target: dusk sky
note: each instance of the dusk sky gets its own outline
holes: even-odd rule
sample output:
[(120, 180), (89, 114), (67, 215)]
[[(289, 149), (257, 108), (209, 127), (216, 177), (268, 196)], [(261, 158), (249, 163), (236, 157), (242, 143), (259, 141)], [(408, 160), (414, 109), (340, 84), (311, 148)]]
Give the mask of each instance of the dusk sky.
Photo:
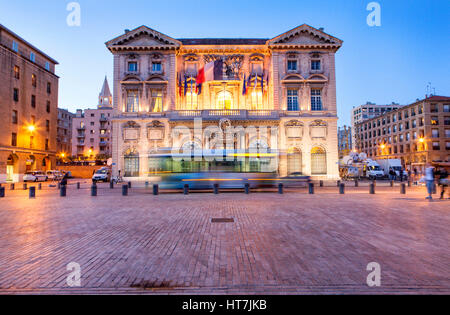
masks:
[(92, 108), (96, 106), (98, 94), (106, 74), (112, 86), (112, 56), (103, 43), (129, 30), (144, 24), (173, 38), (206, 37), (251, 37), (272, 38), (304, 23), (317, 28), (324, 27), (326, 32), (345, 41), (336, 56), (337, 72), (337, 92), (339, 116), (339, 125), (350, 124), (350, 108), (371, 101), (380, 104), (395, 102), (407, 104), (425, 96), (428, 82), (435, 88), (436, 94), (450, 96), (450, 0), (391, 0), (377, 1), (381, 6), (381, 27), (369, 27), (366, 22), (368, 0), (317, 0), (313, 1), (291, 0), (243, 0), (213, 1), (194, 0), (188, 1), (170, 0), (158, 1), (78, 0), (81, 7), (81, 26), (69, 27), (65, 21), (69, 13), (65, 7), (72, 1), (60, 0), (22, 0), (14, 1), (0, 0), (0, 24), (4, 25), (58, 61), (57, 73), (60, 77), (59, 96), (59, 107), (74, 111), (78, 108)]

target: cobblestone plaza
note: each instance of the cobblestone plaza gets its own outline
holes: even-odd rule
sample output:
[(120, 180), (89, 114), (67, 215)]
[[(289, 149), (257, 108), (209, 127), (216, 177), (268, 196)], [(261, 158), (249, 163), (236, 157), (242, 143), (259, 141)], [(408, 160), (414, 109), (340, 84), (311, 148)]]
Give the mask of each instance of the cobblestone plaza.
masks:
[[(407, 195), (401, 195), (399, 189), (378, 185), (376, 195), (369, 195), (367, 186), (347, 188), (345, 196), (339, 195), (337, 187), (316, 187), (316, 195), (310, 195), (303, 189), (292, 189), (279, 196), (276, 191), (254, 192), (248, 195), (238, 191), (222, 193), (218, 195), (192, 193), (186, 196), (178, 192), (165, 193), (155, 196), (148, 190), (132, 186), (128, 197), (121, 196), (121, 190), (99, 185), (98, 197), (90, 197), (89, 183), (84, 183), (79, 191), (72, 182), (64, 199), (55, 188), (38, 189), (36, 199), (29, 199), (25, 190), (6, 191), (6, 197), (0, 200), (0, 294), (34, 293), (39, 294), (105, 293), (151, 294), (299, 294), (322, 293), (326, 294), (431, 293), (450, 294), (450, 221), (448, 200), (427, 202), (424, 188), (408, 188)], [(381, 265), (381, 288), (371, 288), (366, 285), (367, 266), (372, 261)], [(69, 272), (66, 268), (73, 261), (81, 266), (81, 287), (69, 287), (66, 282)], [(232, 222), (214, 222), (219, 218), (235, 219)]]

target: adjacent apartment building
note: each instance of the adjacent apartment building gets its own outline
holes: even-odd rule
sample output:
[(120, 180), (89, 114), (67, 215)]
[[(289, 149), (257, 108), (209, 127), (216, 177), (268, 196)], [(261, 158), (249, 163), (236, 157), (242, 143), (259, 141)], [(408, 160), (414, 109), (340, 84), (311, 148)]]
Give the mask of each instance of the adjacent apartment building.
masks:
[(72, 147), (71, 152), (73, 157), (83, 159), (94, 160), (96, 159), (105, 160), (111, 157), (111, 139), (112, 125), (111, 121), (112, 115), (112, 96), (106, 76), (101, 91), (99, 95), (98, 104), (96, 109), (77, 110), (72, 125)]
[(365, 105), (361, 105), (353, 108), (352, 113), (351, 119), (352, 139), (353, 145), (356, 141), (355, 135), (355, 130), (356, 125), (362, 122), (379, 116), (391, 111), (396, 110), (403, 106), (394, 102), (389, 105), (378, 105), (368, 101)]
[[(106, 46), (114, 56), (113, 174), (120, 172), (129, 179), (142, 179), (160, 171), (174, 172), (198, 169), (210, 170), (219, 165), (206, 162), (206, 157), (235, 159), (226, 163), (241, 172), (264, 172), (273, 169), (282, 176), (294, 173), (310, 175), (315, 179), (339, 179), (338, 160), (335, 55), (342, 44), (342, 40), (305, 24), (273, 38), (201, 38), (175, 39), (145, 26), (129, 31), (107, 42)], [(160, 160), (161, 152), (172, 152), (193, 153), (203, 162), (195, 164)]]
[(375, 118), (370, 119), (356, 125), (356, 146), (359, 151), (364, 152), (372, 159), (401, 159), (405, 167), (409, 169), (414, 168), (422, 171), (427, 163), (442, 161), (450, 161), (450, 97), (440, 96), (431, 96), (407, 106), (405, 106)]
[(69, 157), (72, 152), (72, 129), (73, 119), (76, 115), (65, 109), (58, 108), (58, 113), (57, 136), (57, 156), (58, 160), (63, 160), (68, 157)]
[(0, 142), (0, 182), (14, 182), (21, 181), (23, 176), (27, 171), (52, 169), (56, 165), (57, 138), (58, 76), (55, 75), (55, 67), (58, 62), (4, 26), (0, 25), (0, 123), (1, 127)]

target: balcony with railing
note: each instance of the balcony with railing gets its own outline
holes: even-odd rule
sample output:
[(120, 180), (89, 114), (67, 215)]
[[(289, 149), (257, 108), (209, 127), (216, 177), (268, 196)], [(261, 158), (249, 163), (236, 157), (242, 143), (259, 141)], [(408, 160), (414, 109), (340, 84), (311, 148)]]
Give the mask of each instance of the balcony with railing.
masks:
[(230, 118), (240, 120), (249, 120), (272, 119), (279, 119), (280, 115), (278, 111), (270, 110), (252, 110), (230, 109), (211, 109), (207, 110), (181, 110), (168, 113), (171, 120), (191, 120), (197, 118), (201, 118), (204, 120), (214, 120), (224, 118)]

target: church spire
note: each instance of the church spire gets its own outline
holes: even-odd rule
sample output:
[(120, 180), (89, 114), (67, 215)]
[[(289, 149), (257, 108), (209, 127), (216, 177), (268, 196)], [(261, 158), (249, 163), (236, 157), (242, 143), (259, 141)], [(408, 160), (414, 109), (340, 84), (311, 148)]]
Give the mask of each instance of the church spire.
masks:
[(112, 95), (110, 91), (109, 85), (107, 79), (106, 75), (105, 78), (102, 88), (102, 89), (99, 95), (99, 101), (98, 108), (112, 107)]

